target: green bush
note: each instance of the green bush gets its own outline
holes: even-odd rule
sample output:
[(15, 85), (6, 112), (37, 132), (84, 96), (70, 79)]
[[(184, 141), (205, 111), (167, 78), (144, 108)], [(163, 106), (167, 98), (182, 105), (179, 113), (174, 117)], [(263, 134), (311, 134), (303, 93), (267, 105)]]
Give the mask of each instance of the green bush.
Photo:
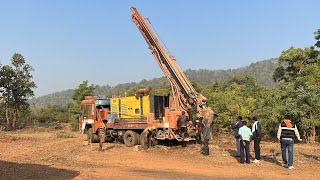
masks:
[(79, 126), (78, 121), (79, 120), (75, 119), (71, 121), (71, 130), (74, 131), (78, 131), (79, 130)]

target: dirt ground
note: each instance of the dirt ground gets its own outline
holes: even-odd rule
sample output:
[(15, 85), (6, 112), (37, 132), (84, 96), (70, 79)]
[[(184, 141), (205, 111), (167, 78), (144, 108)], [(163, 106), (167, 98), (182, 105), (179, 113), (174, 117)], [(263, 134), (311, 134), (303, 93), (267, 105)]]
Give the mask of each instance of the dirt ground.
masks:
[(294, 144), (294, 163), (295, 169), (290, 170), (281, 166), (281, 155), (278, 143), (266, 142), (262, 142), (262, 160), (260, 164), (240, 164), (239, 159), (232, 156), (234, 152), (235, 146), (231, 137), (222, 137), (210, 143), (210, 156), (206, 157), (200, 154), (200, 145), (194, 144), (187, 147), (158, 145), (157, 147), (146, 149), (135, 147), (127, 147), (123, 144), (105, 143), (102, 153), (98, 151), (98, 144), (86, 145), (85, 140), (86, 136), (78, 133), (69, 131), (65, 128), (61, 130), (57, 130), (45, 128), (33, 128), (12, 132), (0, 132), (0, 179), (104, 179), (319, 179), (318, 174), (320, 171), (320, 148), (319, 144), (314, 145), (300, 144)]

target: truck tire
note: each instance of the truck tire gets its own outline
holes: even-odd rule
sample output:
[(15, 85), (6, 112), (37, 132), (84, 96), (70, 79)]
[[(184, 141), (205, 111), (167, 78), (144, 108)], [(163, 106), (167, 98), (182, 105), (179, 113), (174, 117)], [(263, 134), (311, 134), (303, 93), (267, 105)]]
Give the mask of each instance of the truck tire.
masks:
[(95, 143), (99, 142), (99, 139), (97, 135), (93, 133), (93, 129), (91, 128), (89, 128), (87, 132), (87, 137), (88, 143), (92, 142), (90, 143)]
[(124, 144), (129, 147), (131, 147), (138, 144), (138, 138), (137, 133), (131, 130), (129, 130), (125, 132), (124, 137)]

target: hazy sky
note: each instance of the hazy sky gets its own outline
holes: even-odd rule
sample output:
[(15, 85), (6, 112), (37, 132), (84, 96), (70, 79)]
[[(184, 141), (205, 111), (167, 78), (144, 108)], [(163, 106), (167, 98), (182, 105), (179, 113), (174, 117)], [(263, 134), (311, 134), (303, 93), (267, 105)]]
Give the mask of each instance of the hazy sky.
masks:
[(300, 47), (309, 46), (315, 44), (313, 32), (320, 27), (320, 0), (281, 0), (257, 1), (251, 0), (191, 1), (173, 0), (151, 1), (133, 1), (125, 0), (119, 1), (93, 0), (0, 0), (0, 64), (8, 65), (14, 52), (21, 53), (29, 64), (34, 67), (34, 79), (38, 87), (35, 91), (37, 96), (44, 95), (53, 92), (77, 87), (82, 81), (87, 80), (91, 83), (99, 85), (109, 85), (113, 86), (119, 83), (138, 81), (162, 76), (162, 72), (156, 63), (139, 31), (131, 20), (130, 6), (135, 6), (143, 16), (149, 18), (152, 24), (172, 54), (176, 56), (178, 63), (183, 70), (190, 69), (225, 69), (242, 67), (254, 62), (279, 56), (280, 52), (291, 46)]

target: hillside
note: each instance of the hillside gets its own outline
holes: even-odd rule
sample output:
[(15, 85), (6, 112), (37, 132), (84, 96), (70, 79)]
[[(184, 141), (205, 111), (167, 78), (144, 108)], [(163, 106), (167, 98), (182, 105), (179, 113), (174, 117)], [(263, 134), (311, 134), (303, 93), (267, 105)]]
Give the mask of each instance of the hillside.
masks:
[[(206, 69), (194, 70), (189, 69), (185, 71), (185, 73), (188, 79), (195, 82), (201, 86), (204, 87), (211, 83), (215, 81), (225, 81), (228, 77), (238, 75), (247, 74), (252, 75), (257, 78), (257, 83), (266, 87), (276, 87), (276, 83), (272, 80), (272, 76), (275, 69), (277, 65), (277, 59), (269, 59), (253, 63), (248, 66), (235, 69), (221, 70), (210, 70)], [(168, 86), (168, 82), (164, 76), (159, 78), (154, 78), (150, 80), (143, 80), (139, 82), (134, 82), (119, 84), (113, 87), (106, 85), (99, 85), (95, 90), (94, 94), (99, 95), (104, 95), (109, 96), (117, 94), (122, 94), (129, 91), (134, 88), (139, 87), (144, 87), (148, 86), (153, 88), (157, 88), (165, 86)], [(49, 105), (65, 105), (72, 102), (71, 96), (74, 90), (70, 89), (59, 92), (57, 92), (29, 100), (29, 103), (33, 106), (37, 107), (41, 107)]]
[(73, 93), (73, 89), (68, 89), (70, 90), (66, 90), (59, 92), (57, 92), (42, 96), (37, 98), (33, 98), (29, 100), (29, 104), (33, 107), (43, 107), (49, 105), (65, 105), (69, 103), (72, 103), (73, 101), (71, 98), (71, 97)]

